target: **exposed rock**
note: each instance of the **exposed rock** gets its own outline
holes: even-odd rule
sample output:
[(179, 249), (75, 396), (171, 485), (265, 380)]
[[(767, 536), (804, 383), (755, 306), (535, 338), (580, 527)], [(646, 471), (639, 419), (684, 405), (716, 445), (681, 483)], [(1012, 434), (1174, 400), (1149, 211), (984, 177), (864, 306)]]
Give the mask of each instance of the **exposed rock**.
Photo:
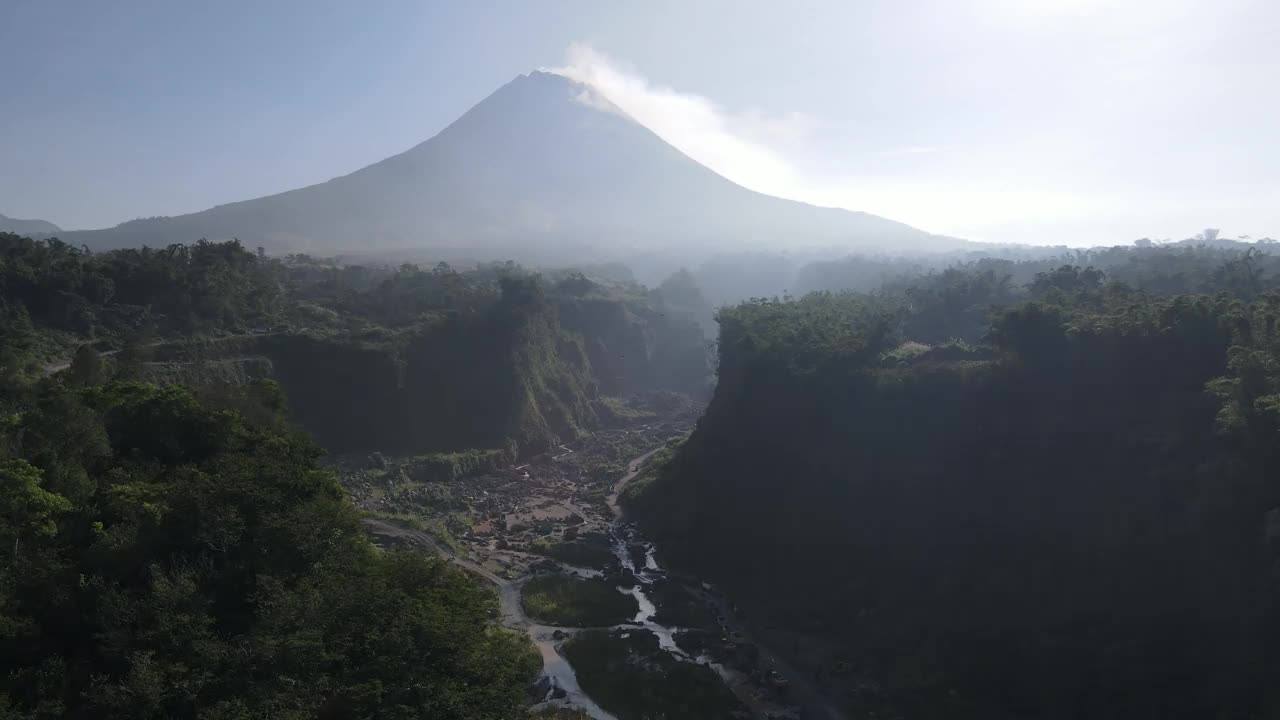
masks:
[(534, 703), (541, 702), (547, 698), (553, 687), (553, 683), (550, 677), (542, 674), (530, 687), (528, 693)]

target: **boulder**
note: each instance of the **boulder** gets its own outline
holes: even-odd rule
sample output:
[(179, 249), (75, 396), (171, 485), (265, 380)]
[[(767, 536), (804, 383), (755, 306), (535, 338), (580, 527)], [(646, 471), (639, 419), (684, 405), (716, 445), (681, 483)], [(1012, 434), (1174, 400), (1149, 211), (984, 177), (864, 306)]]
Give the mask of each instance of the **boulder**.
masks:
[(530, 686), (528, 694), (534, 703), (545, 701), (552, 689), (553, 685), (551, 678), (546, 675), (541, 676)]

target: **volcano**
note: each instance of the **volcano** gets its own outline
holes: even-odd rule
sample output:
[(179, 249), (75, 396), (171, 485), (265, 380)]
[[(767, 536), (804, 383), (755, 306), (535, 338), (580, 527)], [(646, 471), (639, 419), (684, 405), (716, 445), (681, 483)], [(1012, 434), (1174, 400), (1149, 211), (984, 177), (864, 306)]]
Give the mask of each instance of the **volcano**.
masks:
[(866, 213), (819, 207), (758, 193), (736, 184), (685, 155), (589, 87), (553, 73), (533, 72), (510, 81), (432, 138), (400, 154), (327, 182), (185, 215), (134, 220), (109, 229), (63, 233), (63, 240), (97, 249), (236, 238), (274, 252), (339, 253), (423, 249), (447, 256), (533, 260), (618, 256), (639, 251), (694, 250), (716, 251), (807, 246), (859, 251), (919, 252), (955, 248), (964, 243)]

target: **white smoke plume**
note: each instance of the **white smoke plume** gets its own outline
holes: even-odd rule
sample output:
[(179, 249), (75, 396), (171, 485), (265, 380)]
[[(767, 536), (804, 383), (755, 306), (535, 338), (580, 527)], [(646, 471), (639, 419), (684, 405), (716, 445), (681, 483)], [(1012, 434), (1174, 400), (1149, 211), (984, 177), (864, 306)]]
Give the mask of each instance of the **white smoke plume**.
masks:
[[(549, 70), (590, 86), (631, 117), (695, 160), (745, 187), (771, 194), (793, 197), (800, 185), (798, 172), (785, 151), (803, 146), (818, 124), (812, 118), (798, 111), (774, 116), (755, 109), (734, 113), (699, 95), (652, 84), (636, 71), (584, 44), (573, 44), (567, 49), (565, 66)], [(596, 102), (589, 96), (584, 96), (583, 102)]]

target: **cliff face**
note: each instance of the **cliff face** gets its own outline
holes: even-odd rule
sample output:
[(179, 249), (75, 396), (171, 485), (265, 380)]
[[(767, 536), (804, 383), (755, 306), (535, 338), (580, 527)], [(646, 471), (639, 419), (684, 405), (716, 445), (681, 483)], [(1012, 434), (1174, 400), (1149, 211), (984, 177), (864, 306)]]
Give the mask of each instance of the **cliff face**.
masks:
[(678, 314), (655, 310), (647, 300), (546, 296), (537, 280), (512, 280), (492, 303), (440, 315), (375, 342), (297, 334), (245, 336), (182, 343), (155, 349), (145, 375), (158, 382), (203, 385), (242, 384), (258, 378), (274, 378), (285, 392), (293, 420), (332, 452), (381, 451), (410, 454), (497, 448), (522, 457), (544, 452), (600, 425), (600, 399), (663, 389), (695, 396), (706, 387), (711, 372), (707, 344), (695, 322)]
[(401, 369), (396, 353), (388, 349), (364, 347), (346, 342), (300, 336), (274, 336), (261, 339), (257, 350), (270, 359), (276, 379), (285, 391), (293, 420), (314, 436), (321, 445), (334, 452), (397, 447), (404, 443), (402, 430), (406, 409), (401, 399)]
[(544, 451), (596, 424), (592, 403), (597, 395), (596, 382), (579, 337), (561, 329), (555, 310), (539, 299), (526, 303), (504, 299), (499, 306), (475, 319), (455, 319), (411, 342), (405, 350), (402, 400), (411, 406), (406, 431), (414, 444), (429, 443), (432, 450), (504, 446), (513, 442), (521, 455)]
[[(705, 388), (710, 372), (706, 343), (695, 325), (667, 320), (644, 305), (610, 300), (570, 301), (550, 300), (537, 293), (515, 294), (471, 315), (454, 315), (392, 343), (364, 344), (341, 338), (319, 338), (302, 335), (275, 335), (211, 344), (191, 353), (199, 362), (165, 364), (163, 380), (197, 382), (216, 366), (257, 362), (249, 377), (271, 376), (284, 388), (294, 421), (333, 452), (376, 450), (412, 454), (501, 447), (523, 456), (544, 452), (600, 424), (595, 408), (601, 395), (620, 396), (651, 390), (672, 390), (692, 395)], [(234, 382), (225, 372), (217, 381)], [(172, 360), (193, 360), (185, 354)]]
[(605, 299), (561, 300), (558, 307), (561, 326), (583, 339), (583, 346), (602, 394), (620, 396), (651, 390), (671, 390), (699, 399), (705, 397), (711, 373), (711, 357), (708, 343), (696, 318), (689, 313), (657, 308), (646, 302), (623, 302)]
[[(879, 687), (847, 696), (852, 716), (1060, 718), (1064, 716), (1130, 717), (1157, 706), (1162, 717), (1206, 717), (1218, 706), (1260, 707), (1265, 700), (1240, 688), (1265, 686), (1264, 647), (1250, 633), (1277, 626), (1257, 619), (1274, 604), (1275, 555), (1262, 544), (1278, 495), (1260, 479), (1274, 477), (1273, 433), (1261, 454), (1223, 431), (1238, 407), (1263, 407), (1252, 395), (1224, 406), (1214, 388), (1241, 387), (1230, 374), (1243, 367), (1244, 343), (1270, 331), (1274, 318), (1247, 327), (1239, 306), (1221, 297), (1150, 302), (1143, 312), (1082, 314), (1072, 322), (1031, 302), (993, 320), (989, 349), (902, 343), (883, 331), (870, 304), (867, 321), (839, 298), (816, 296), (796, 303), (756, 303), (721, 311), (719, 383), (695, 432), (656, 476), (631, 495), (627, 509), (662, 550), (664, 565), (695, 572), (722, 587), (766, 633), (778, 631), (812, 671), (832, 674), (832, 688)], [(1263, 370), (1249, 370), (1260, 391)], [(1242, 606), (1258, 614), (1241, 621)]]
[(261, 349), (271, 360), (297, 422), (333, 451), (380, 450), (419, 453), (475, 448), (512, 448), (522, 455), (544, 451), (596, 424), (592, 404), (597, 390), (579, 338), (561, 331), (551, 307), (520, 308), (505, 302), (475, 317), (453, 317), (398, 344), (387, 346), (360, 346), (344, 340), (321, 340), (296, 335), (265, 338)]

